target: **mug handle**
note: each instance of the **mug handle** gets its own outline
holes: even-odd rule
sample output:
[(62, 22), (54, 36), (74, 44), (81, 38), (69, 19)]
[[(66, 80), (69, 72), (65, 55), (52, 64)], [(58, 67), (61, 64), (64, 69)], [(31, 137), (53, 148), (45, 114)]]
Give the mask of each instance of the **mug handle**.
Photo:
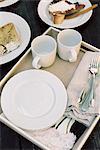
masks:
[(75, 62), (77, 59), (77, 54), (75, 50), (73, 49), (72, 48), (69, 52), (69, 61), (71, 62)]
[(41, 57), (37, 56), (33, 59), (32, 64), (33, 68), (37, 69), (41, 68), (41, 65), (39, 64), (40, 58)]

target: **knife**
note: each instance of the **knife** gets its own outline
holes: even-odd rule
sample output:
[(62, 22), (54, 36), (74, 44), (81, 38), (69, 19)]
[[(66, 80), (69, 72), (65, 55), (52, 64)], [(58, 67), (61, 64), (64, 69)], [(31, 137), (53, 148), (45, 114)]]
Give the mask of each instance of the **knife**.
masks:
[(98, 6), (98, 4), (95, 4), (90, 7), (82, 11), (76, 13), (69, 16), (66, 16), (65, 19), (71, 19), (77, 17), (86, 13), (92, 10)]

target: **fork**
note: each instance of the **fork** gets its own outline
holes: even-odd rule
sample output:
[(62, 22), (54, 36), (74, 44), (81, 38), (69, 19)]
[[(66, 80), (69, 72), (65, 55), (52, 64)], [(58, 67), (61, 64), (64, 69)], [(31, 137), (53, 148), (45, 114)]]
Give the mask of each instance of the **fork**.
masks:
[(86, 92), (85, 90), (83, 91), (80, 99), (81, 99), (80, 104), (79, 102), (81, 110), (83, 111), (87, 111), (89, 107), (91, 104), (92, 103), (93, 105), (94, 99), (94, 87), (96, 74), (98, 73), (98, 60), (97, 59), (93, 59), (91, 63), (90, 62), (89, 70), (92, 76), (91, 80), (90, 84), (91, 83), (89, 88)]

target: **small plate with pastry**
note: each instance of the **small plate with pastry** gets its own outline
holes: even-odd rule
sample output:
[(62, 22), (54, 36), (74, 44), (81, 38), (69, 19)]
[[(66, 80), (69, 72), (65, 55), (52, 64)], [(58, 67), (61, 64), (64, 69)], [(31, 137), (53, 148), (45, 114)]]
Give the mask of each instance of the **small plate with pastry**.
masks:
[(0, 8), (9, 6), (19, 1), (20, 0), (0, 0)]
[(47, 0), (41, 0), (38, 6), (38, 13), (39, 15), (42, 20), (43, 21), (47, 24), (54, 27), (61, 29), (70, 28), (74, 28), (79, 26), (83, 24), (89, 20), (92, 14), (92, 10), (91, 10), (86, 13), (81, 15), (74, 18), (69, 19), (70, 17), (71, 16), (80, 12), (92, 6), (89, 0), (51, 0), (45, 1)]
[(8, 12), (2, 12), (4, 11), (0, 12), (0, 19), (1, 17), (0, 22), (0, 65), (3, 64), (4, 64), (14, 59), (18, 56), (24, 51), (28, 44), (30, 40), (31, 34), (30, 28), (28, 24), (23, 18), (16, 14)]

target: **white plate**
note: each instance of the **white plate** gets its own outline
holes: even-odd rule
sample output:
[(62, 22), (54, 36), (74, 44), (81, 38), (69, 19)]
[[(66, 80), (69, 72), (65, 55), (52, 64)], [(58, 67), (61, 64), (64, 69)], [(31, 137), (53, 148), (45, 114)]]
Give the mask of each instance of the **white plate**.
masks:
[(0, 8), (9, 6), (17, 2), (18, 1), (20, 0), (5, 0), (1, 2), (0, 3)]
[(46, 71), (41, 70), (37, 70), (33, 69), (35, 70), (29, 70), (19, 73), (11, 78), (6, 84), (3, 89), (1, 96), (1, 106), (4, 113), (7, 118), (13, 123), (19, 127), (23, 128), (24, 129), (31, 130), (44, 129), (49, 127), (55, 124), (60, 118), (63, 114), (65, 110), (67, 103), (67, 93), (65, 88), (62, 82), (54, 75)]
[[(64, 23), (58, 24), (58, 25), (53, 23), (51, 19), (51, 17), (48, 11), (48, 6), (52, 0), (41, 0), (38, 6), (38, 13), (40, 17), (42, 20), (43, 21), (47, 24), (54, 27), (63, 29), (68, 28), (74, 28), (79, 26), (83, 24), (88, 21), (92, 14), (92, 10), (87, 13), (85, 13), (85, 14), (75, 18), (71, 19), (66, 19), (62, 22)], [(83, 9), (85, 9), (91, 6), (91, 4), (89, 0), (77, 0), (79, 2), (83, 4), (85, 4), (85, 8)], [(76, 0), (71, 0), (75, 2)]]
[(19, 35), (20, 33), (21, 41), (21, 45), (15, 50), (14, 50), (11, 52), (7, 54), (5, 54), (2, 56), (0, 56), (0, 65), (3, 64), (4, 64), (14, 59), (18, 56), (24, 51), (28, 44), (30, 40), (31, 34), (30, 28), (27, 22), (20, 16), (16, 14), (8, 12), (2, 12), (4, 11), (0, 12), (0, 27), (6, 24), (11, 22), (14, 23), (15, 26), (18, 31)]

